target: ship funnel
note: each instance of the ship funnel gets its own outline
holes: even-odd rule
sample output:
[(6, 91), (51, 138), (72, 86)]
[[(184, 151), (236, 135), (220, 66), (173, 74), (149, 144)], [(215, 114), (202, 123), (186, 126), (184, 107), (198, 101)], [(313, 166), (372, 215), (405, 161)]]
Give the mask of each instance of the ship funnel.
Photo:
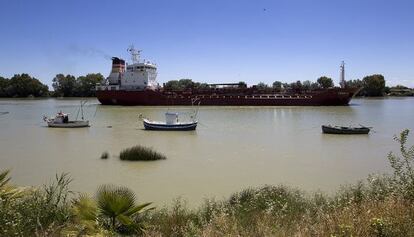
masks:
[(120, 80), (122, 76), (122, 75), (125, 71), (125, 60), (121, 59), (117, 57), (112, 57), (112, 69), (110, 74), (108, 78), (109, 84), (113, 85), (118, 84), (120, 84)]
[(112, 69), (111, 73), (123, 73), (125, 70), (125, 62), (124, 60), (117, 57), (112, 57)]

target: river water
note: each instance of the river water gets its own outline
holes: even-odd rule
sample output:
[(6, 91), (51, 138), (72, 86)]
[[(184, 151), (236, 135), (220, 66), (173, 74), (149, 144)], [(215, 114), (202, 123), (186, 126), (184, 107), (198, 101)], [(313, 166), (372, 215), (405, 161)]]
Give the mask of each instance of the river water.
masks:
[[(0, 115), (0, 170), (11, 169), (12, 182), (19, 185), (38, 185), (50, 182), (56, 173), (67, 172), (73, 177), (72, 190), (93, 194), (99, 185), (109, 183), (127, 186), (135, 191), (140, 201), (154, 201), (157, 205), (167, 204), (179, 196), (188, 201), (190, 206), (198, 204), (205, 198), (224, 198), (243, 188), (260, 186), (266, 184), (285, 184), (311, 191), (333, 192), (342, 184), (348, 184), (367, 177), (370, 173), (390, 171), (386, 156), (389, 151), (398, 151), (398, 145), (391, 138), (405, 128), (414, 129), (414, 98), (382, 98), (378, 99), (353, 99), (350, 106), (338, 107), (200, 107), (198, 115), (200, 123), (195, 132), (171, 132), (145, 131), (138, 117), (139, 113), (154, 120), (161, 120), (167, 110), (185, 113), (191, 112), (191, 107), (141, 107), (101, 106), (96, 99), (90, 99), (85, 109), (85, 117), (91, 121), (91, 128), (71, 129), (48, 128), (42, 121), (43, 114), (52, 115), (61, 110), (71, 113), (70, 117), (75, 119), (80, 99), (0, 99), (0, 112), (6, 111), (10, 114)], [(118, 155), (121, 150), (138, 144), (151, 147), (167, 156), (166, 160), (151, 162), (132, 162), (120, 161)], [(370, 135), (345, 136), (321, 134), (321, 124), (356, 125), (361, 124), (374, 127)], [(99, 156), (105, 151), (109, 152), (110, 158), (102, 161)]]

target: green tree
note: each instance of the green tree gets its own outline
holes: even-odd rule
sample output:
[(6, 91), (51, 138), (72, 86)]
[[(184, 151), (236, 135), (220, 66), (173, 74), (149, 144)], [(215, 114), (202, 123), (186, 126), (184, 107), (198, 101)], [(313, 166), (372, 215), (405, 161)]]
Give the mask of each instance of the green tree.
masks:
[(259, 82), (256, 87), (259, 89), (266, 89), (270, 87), (265, 83), (263, 82)]
[(348, 87), (352, 87), (350, 88), (354, 87), (359, 88), (364, 87), (364, 83), (359, 79), (355, 79), (357, 80), (350, 80), (346, 82), (346, 86)]
[(179, 85), (178, 80), (171, 80), (167, 82), (164, 85), (164, 89), (171, 90), (179, 90)]
[(76, 84), (76, 79), (74, 76), (70, 75), (57, 74), (53, 79), (52, 83), (55, 93), (56, 96), (62, 96), (66, 97), (75, 96), (76, 94), (76, 88), (77, 82)]
[(193, 88), (195, 87), (195, 83), (190, 79), (181, 79), (178, 81), (180, 89), (188, 89)]
[(316, 90), (320, 88), (320, 85), (316, 82), (312, 82), (310, 88), (311, 86), (311, 90)]
[(102, 82), (104, 79), (103, 75), (99, 73), (93, 74), (95, 73), (90, 73), (92, 74), (88, 74), (85, 76), (81, 76), (77, 78), (76, 83), (76, 88), (75, 95), (80, 96), (87, 97), (94, 96), (95, 94), (94, 89), (97, 83)]
[(209, 84), (205, 83), (198, 83), (197, 88), (201, 89), (205, 89), (210, 88)]
[(278, 81), (275, 81), (274, 83), (273, 81), (272, 88), (278, 91), (280, 91), (282, 88), (282, 82)]
[(302, 86), (303, 84), (303, 89), (306, 90), (311, 90), (312, 82), (308, 80), (304, 80), (306, 81), (303, 81)]
[(363, 81), (359, 79), (354, 79), (356, 80), (350, 80), (346, 82), (346, 87), (351, 88), (361, 88), (361, 90), (355, 95), (358, 96), (365, 96), (366, 94), (364, 87), (364, 85)]
[(40, 82), (39, 80), (35, 78), (30, 76), (29, 74), (24, 73), (22, 74), (15, 74), (9, 81), (8, 79), (8, 84), (6, 88), (6, 93), (8, 97), (25, 97), (32, 96), (36, 97), (43, 96), (47, 96), (48, 94), (48, 87)]
[(383, 75), (379, 74), (375, 74), (373, 75), (372, 75), (364, 77), (362, 81), (364, 86), (364, 90), (367, 96), (381, 96), (384, 94), (385, 88), (385, 80)]
[(7, 93), (6, 93), (8, 85), (9, 85), (9, 80), (0, 76), (0, 97), (7, 97)]
[(241, 82), (238, 82), (238, 87), (241, 88), (247, 88), (247, 86), (246, 82), (243, 81), (239, 81)]
[(300, 93), (303, 89), (303, 85), (301, 81), (299, 80), (290, 84), (290, 88), (297, 93)]
[(320, 86), (320, 87), (325, 88), (329, 88), (334, 86), (332, 79), (328, 77), (324, 76), (323, 76), (319, 78), (318, 77), (317, 82)]
[(196, 83), (194, 82), (190, 79), (182, 79), (178, 80), (171, 80), (164, 84), (164, 88), (168, 90), (183, 90), (192, 88), (196, 88), (201, 83)]

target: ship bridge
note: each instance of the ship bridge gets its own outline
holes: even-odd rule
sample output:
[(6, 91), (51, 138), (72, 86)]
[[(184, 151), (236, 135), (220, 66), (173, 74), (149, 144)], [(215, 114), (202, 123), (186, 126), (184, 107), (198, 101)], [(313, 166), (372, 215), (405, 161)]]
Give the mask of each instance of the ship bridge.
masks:
[(129, 46), (128, 50), (131, 54), (132, 64), (126, 64), (124, 60), (117, 57), (112, 57), (112, 69), (110, 74), (103, 85), (97, 85), (95, 90), (141, 90), (150, 89), (154, 90), (160, 87), (159, 86), (156, 80), (157, 74), (157, 65), (147, 60), (140, 60), (140, 54), (141, 50), (136, 50), (133, 46)]

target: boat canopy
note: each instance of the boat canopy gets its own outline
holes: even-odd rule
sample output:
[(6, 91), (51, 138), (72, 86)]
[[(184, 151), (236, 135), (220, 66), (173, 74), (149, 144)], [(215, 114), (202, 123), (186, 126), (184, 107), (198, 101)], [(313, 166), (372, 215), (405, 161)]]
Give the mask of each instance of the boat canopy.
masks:
[(177, 124), (178, 122), (178, 113), (167, 112), (166, 114), (165, 112), (166, 124), (168, 125)]

